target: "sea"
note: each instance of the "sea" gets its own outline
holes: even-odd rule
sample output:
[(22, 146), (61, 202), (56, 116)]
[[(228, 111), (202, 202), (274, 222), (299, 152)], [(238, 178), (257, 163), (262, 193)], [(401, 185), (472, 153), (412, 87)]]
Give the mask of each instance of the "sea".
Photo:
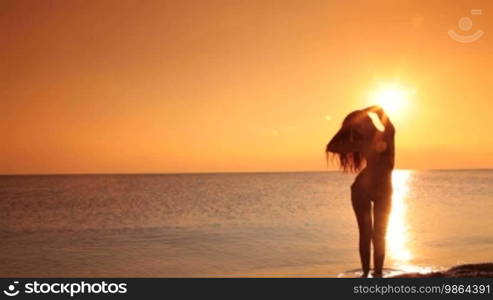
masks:
[[(323, 172), (273, 173), (163, 174), (71, 175), (0, 176), (0, 277), (351, 277), (358, 276), (360, 267), (357, 245), (358, 231), (350, 200), (350, 187), (355, 175), (329, 171)], [(386, 274), (405, 272), (427, 272), (444, 269), (459, 264), (493, 261), (493, 170), (455, 170), (433, 171), (395, 170), (393, 174), (394, 195), (387, 237)]]

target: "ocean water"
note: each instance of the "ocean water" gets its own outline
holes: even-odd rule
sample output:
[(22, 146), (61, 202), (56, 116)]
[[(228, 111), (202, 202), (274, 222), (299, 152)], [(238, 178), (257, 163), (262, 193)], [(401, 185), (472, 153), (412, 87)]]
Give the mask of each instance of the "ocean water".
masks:
[[(350, 203), (350, 185), (355, 176), (336, 172), (314, 173), (250, 173), (228, 174), (14, 176), (0, 176), (0, 276), (32, 277), (57, 276), (125, 277), (210, 276), (351, 276), (359, 266), (356, 222)], [(461, 263), (493, 261), (493, 170), (453, 171), (425, 171), (395, 170), (393, 207), (389, 228), (386, 267), (398, 271), (426, 271), (444, 268)]]

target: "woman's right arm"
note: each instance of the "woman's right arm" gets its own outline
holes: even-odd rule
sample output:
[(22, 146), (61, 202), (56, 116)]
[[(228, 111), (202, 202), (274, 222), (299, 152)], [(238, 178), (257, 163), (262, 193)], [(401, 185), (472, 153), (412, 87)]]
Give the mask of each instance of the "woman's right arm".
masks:
[(382, 124), (385, 128), (385, 131), (386, 135), (393, 135), (395, 131), (395, 129), (392, 123), (382, 107), (376, 105), (365, 108), (363, 111), (376, 113), (379, 118)]

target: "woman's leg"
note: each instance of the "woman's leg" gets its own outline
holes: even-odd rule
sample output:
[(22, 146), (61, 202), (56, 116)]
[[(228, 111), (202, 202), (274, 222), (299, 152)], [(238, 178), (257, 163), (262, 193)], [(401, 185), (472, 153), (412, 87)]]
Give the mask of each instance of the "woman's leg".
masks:
[(373, 230), (373, 237), (372, 235), (374, 254), (374, 276), (381, 278), (385, 255), (385, 247), (386, 233), (388, 222), (389, 217), (391, 209), (391, 193), (386, 196), (375, 199), (373, 210), (373, 215), (374, 219)]
[(363, 277), (367, 277), (369, 272), (370, 265), (371, 249), (372, 227), (371, 202), (367, 195), (363, 193), (356, 187), (351, 187), (351, 196), (352, 204), (357, 220), (359, 231), (359, 251), (363, 273)]

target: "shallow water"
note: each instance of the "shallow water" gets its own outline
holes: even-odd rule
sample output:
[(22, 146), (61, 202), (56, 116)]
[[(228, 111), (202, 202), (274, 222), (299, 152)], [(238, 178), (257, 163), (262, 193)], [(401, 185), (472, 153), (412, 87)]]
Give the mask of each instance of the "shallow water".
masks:
[[(0, 276), (336, 276), (356, 273), (360, 263), (357, 251), (357, 229), (349, 198), (349, 188), (354, 176), (335, 172), (320, 173), (206, 174), (180, 175), (84, 175), (62, 176), (0, 176)], [(427, 271), (451, 266), (460, 263), (493, 261), (493, 171), (415, 171), (399, 170), (394, 172), (394, 189), (393, 210), (389, 227), (387, 268), (398, 271)]]

